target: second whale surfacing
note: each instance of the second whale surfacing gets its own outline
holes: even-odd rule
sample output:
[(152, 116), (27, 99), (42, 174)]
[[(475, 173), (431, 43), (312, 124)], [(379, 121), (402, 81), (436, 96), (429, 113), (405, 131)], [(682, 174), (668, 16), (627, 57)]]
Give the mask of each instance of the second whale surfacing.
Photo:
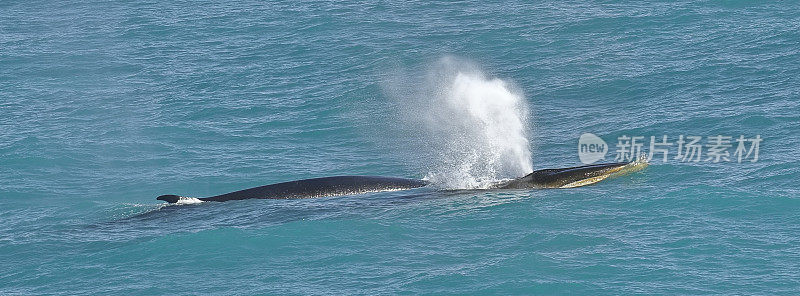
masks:
[[(200, 198), (185, 197), (176, 195), (163, 195), (156, 198), (171, 203), (197, 203), (205, 201), (213, 201), (220, 202), (232, 200), (255, 199), (293, 199), (327, 197), (375, 192), (405, 190), (427, 186), (430, 182), (423, 180), (390, 177), (368, 176), (336, 176), (292, 181), (251, 188), (210, 197)], [(585, 165), (575, 167), (537, 170), (525, 176), (495, 184), (489, 189), (525, 189), (548, 188), (572, 188), (593, 184), (605, 179), (619, 176), (642, 170), (649, 164), (644, 157), (630, 162)]]

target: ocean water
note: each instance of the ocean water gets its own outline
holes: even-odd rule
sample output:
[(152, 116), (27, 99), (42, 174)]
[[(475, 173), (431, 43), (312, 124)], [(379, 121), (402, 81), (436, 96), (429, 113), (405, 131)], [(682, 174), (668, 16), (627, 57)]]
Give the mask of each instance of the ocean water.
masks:
[[(795, 2), (723, 1), (679, 1), (670, 3), (465, 1), (445, 3), (412, 2), (266, 1), (0, 1), (0, 295), (392, 294), (732, 294), (797, 295), (800, 291), (800, 153), (800, 6)], [(551, 190), (479, 190), (494, 181), (520, 176), (533, 169), (579, 165), (578, 137), (591, 132), (609, 143), (605, 162), (613, 161), (620, 136), (643, 136), (647, 149), (650, 135), (676, 143), (679, 136), (732, 136), (731, 161), (684, 161), (671, 157), (666, 163), (656, 157), (645, 171), (582, 188)], [(277, 182), (335, 175), (378, 175), (430, 179), (436, 185), (416, 190), (301, 200), (258, 200), (166, 206), (154, 198), (162, 194), (208, 196)], [(758, 161), (732, 157), (738, 136), (761, 138)]]

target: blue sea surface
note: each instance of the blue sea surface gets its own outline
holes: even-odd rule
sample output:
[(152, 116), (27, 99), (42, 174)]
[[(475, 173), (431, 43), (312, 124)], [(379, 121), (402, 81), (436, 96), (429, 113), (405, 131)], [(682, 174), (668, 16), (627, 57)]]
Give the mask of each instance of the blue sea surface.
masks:
[[(9, 1), (0, 1), (0, 295), (497, 294), (700, 294), (797, 295), (800, 291), (800, 55), (800, 4), (789, 1), (566, 2), (562, 1), (349, 2), (333, 1)], [(497, 89), (523, 112), (524, 139), (534, 168), (579, 166), (577, 143), (581, 133), (595, 133), (610, 144), (605, 162), (612, 162), (619, 136), (644, 136), (645, 151), (651, 138), (689, 136), (732, 136), (732, 155), (738, 136), (761, 138), (758, 161), (690, 161), (654, 159), (645, 171), (575, 189), (527, 190), (443, 190), (438, 187), (301, 200), (258, 200), (167, 206), (154, 198), (159, 195), (209, 196), (277, 182), (337, 175), (370, 175), (423, 178), (435, 173), (456, 183), (462, 179), (449, 164), (467, 160), (491, 164), (482, 171), (503, 174), (490, 165), (505, 159), (469, 158), (488, 143), (502, 147), (510, 142), (460, 133), (474, 126), (458, 117), (427, 128), (414, 113), (443, 114), (465, 106), (427, 99), (449, 85), (433, 83), (463, 70), (486, 78), (468, 87), (467, 95)], [(496, 108), (490, 118), (516, 118)], [(525, 167), (525, 163), (507, 162), (512, 167)]]

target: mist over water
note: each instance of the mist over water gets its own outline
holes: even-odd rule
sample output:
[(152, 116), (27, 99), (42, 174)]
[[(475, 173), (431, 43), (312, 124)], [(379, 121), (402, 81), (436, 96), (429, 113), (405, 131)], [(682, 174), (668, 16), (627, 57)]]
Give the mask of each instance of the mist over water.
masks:
[(528, 109), (522, 92), (514, 88), (507, 81), (487, 75), (473, 63), (452, 57), (443, 57), (426, 70), (421, 79), (411, 79), (404, 77), (395, 79), (390, 96), (399, 101), (403, 119), (419, 129), (423, 152), (431, 156), (427, 169), (426, 178), (444, 189), (464, 189), (485, 188), (500, 180), (522, 176), (532, 171), (530, 142), (527, 137)]

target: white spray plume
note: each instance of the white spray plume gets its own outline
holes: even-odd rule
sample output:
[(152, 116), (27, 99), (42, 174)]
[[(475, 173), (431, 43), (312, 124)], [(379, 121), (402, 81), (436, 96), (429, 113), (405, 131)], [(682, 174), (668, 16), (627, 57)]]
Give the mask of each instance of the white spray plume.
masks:
[(408, 122), (420, 124), (425, 132), (422, 141), (434, 157), (428, 166), (429, 171), (426, 178), (438, 186), (448, 189), (462, 189), (485, 188), (500, 180), (522, 176), (532, 171), (531, 150), (527, 135), (528, 109), (523, 95), (501, 79), (488, 77), (475, 65), (450, 57), (439, 60), (429, 71), (423, 80), (404, 79), (406, 85), (394, 85), (393, 96), (401, 101), (399, 105), (406, 111), (403, 115)]

